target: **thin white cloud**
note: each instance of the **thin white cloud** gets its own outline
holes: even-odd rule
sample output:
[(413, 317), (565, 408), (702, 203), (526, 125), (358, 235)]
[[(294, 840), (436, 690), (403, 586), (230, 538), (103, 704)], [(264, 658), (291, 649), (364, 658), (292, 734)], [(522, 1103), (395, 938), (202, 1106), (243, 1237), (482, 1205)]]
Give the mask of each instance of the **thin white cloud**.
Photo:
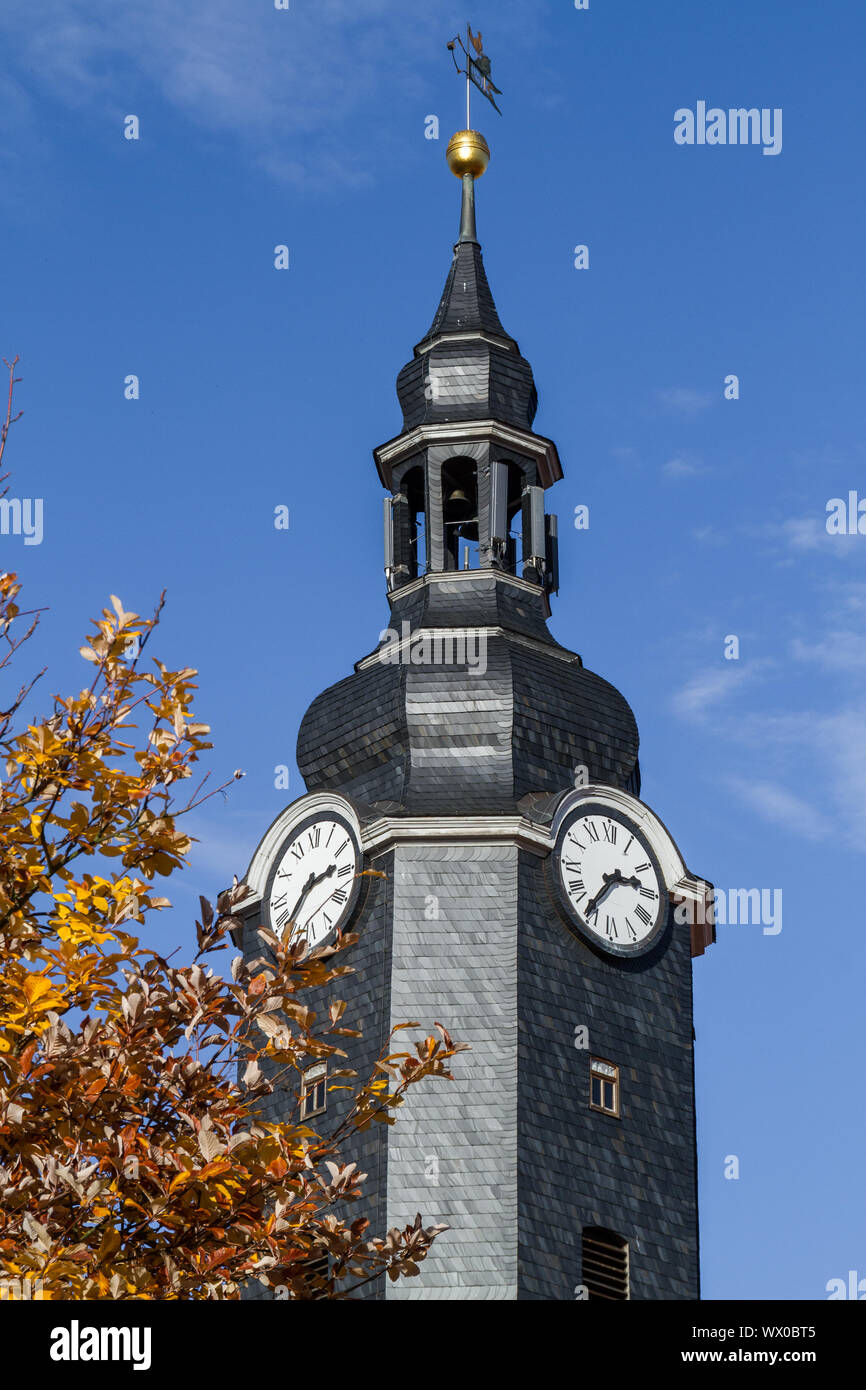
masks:
[(827, 671), (852, 672), (862, 672), (866, 667), (866, 632), (851, 630), (834, 630), (818, 641), (807, 641), (801, 638), (795, 638), (791, 645), (791, 652), (796, 660), (814, 664)]
[(732, 791), (741, 801), (748, 804), (761, 818), (794, 834), (810, 840), (824, 839), (832, 832), (832, 822), (818, 810), (814, 802), (797, 795), (780, 784), (763, 781), (756, 782), (746, 779), (732, 780), (728, 783)]
[[(844, 558), (851, 555), (858, 542), (859, 536), (831, 535), (826, 530), (826, 516), (822, 515), (787, 519), (778, 525), (767, 528), (769, 535), (780, 538), (789, 550), (798, 553), (817, 552), (833, 554), (838, 558)], [(866, 554), (866, 544), (862, 553)]]
[(850, 583), (838, 585), (835, 591), (835, 596), (841, 604), (845, 608), (851, 613), (858, 614), (866, 613), (866, 583), (852, 580)]
[(690, 533), (693, 539), (703, 546), (709, 545), (716, 548), (728, 545), (730, 541), (730, 535), (728, 531), (717, 525), (708, 525), (700, 527), (693, 528)]
[(673, 481), (681, 480), (706, 474), (711, 470), (694, 457), (688, 455), (678, 454), (669, 459), (662, 467), (661, 471), (664, 478)]
[(791, 549), (802, 551), (816, 550), (823, 547), (829, 539), (824, 524), (814, 517), (793, 518), (781, 523), (780, 530), (781, 534)]
[(752, 679), (756, 672), (756, 666), (744, 667), (735, 662), (726, 663), (698, 674), (681, 687), (674, 695), (671, 702), (674, 713), (680, 717), (695, 722), (701, 722)]
[[(866, 780), (866, 706), (845, 705), (829, 713), (804, 710), (787, 713), (768, 712), (715, 718), (713, 728), (730, 748), (739, 743), (749, 749), (748, 773), (729, 783), (764, 820), (771, 821), (808, 840), (825, 839), (832, 829), (852, 849), (866, 852), (866, 799), (862, 793)], [(794, 793), (786, 784), (795, 778), (800, 790)]]
[(253, 853), (265, 830), (277, 813), (272, 809), (242, 810), (226, 805), (222, 814), (216, 797), (208, 811), (198, 810), (180, 822), (183, 829), (197, 841), (190, 851), (189, 866), (184, 875), (184, 880), (199, 881), (204, 885), (199, 890), (207, 896), (230, 886), (234, 874), (240, 879), (246, 873)]
[(860, 850), (866, 850), (866, 800), (863, 789), (866, 784), (866, 709), (862, 706), (849, 706), (821, 719), (816, 730), (816, 743), (828, 772), (833, 797), (839, 813), (839, 825), (846, 841)]
[(656, 398), (663, 407), (673, 412), (685, 415), (694, 415), (708, 408), (718, 397), (711, 392), (684, 387), (659, 389), (656, 393)]

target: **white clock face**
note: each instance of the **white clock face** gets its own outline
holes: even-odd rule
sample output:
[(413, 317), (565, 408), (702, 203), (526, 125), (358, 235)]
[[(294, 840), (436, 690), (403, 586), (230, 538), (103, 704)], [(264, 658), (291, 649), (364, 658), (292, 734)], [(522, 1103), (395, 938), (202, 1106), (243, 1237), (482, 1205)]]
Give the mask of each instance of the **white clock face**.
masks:
[(609, 948), (624, 953), (643, 947), (659, 929), (666, 900), (665, 888), (653, 855), (640, 833), (628, 823), (613, 818), (599, 808), (576, 813), (567, 823), (559, 839), (558, 870), (563, 895), (570, 911), (581, 927)]
[(279, 936), (289, 932), (291, 940), (302, 936), (314, 947), (340, 925), (350, 912), (354, 900), (359, 860), (358, 848), (352, 832), (342, 819), (326, 814), (301, 826), (282, 847), (270, 890), (268, 905), (271, 927)]

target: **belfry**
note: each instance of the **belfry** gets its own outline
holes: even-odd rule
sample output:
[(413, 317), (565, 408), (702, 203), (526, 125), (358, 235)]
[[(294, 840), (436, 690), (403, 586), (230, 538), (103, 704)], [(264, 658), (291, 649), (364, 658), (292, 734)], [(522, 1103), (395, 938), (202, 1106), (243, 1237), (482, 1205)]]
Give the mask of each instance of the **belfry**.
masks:
[[(699, 1291), (691, 959), (713, 939), (702, 908), (712, 889), (688, 871), (670, 833), (641, 797), (637, 724), (627, 700), (548, 631), (551, 598), (558, 588), (556, 519), (544, 502), (563, 472), (554, 442), (534, 430), (537, 396), (531, 367), (500, 319), (486, 275), (476, 227), (475, 186), (490, 157), (484, 137), (468, 128), (450, 140), (447, 162), (462, 184), (459, 235), (434, 319), (396, 379), (403, 429), (373, 452), (383, 489), (388, 637), (313, 702), (302, 721), (296, 757), (308, 791), (284, 810), (263, 837), (246, 876), (252, 893), (243, 905), (245, 949), (255, 955), (258, 922), (322, 943), (340, 928), (359, 933), (337, 992), (363, 1037), (350, 1045), (349, 1064), (366, 1077), (399, 1021), (440, 1022), (471, 1049), (455, 1059), (454, 1079), (417, 1086), (393, 1125), (373, 1126), (351, 1156), (368, 1175), (366, 1213), (377, 1231), (414, 1220), (448, 1223), (417, 1277), (362, 1291), (375, 1299), (695, 1299)], [(347, 1101), (318, 1064), (304, 1081), (301, 1103), (317, 1125), (337, 1126)], [(297, 1114), (298, 1094), (278, 1091), (270, 1099), (274, 1119)]]

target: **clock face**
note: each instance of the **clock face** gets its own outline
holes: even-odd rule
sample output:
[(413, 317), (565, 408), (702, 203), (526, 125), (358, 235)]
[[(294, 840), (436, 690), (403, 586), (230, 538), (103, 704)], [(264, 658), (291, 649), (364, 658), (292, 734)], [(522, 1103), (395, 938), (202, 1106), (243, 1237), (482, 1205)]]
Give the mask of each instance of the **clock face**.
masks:
[(268, 909), (271, 927), (280, 937), (289, 931), (291, 940), (302, 936), (313, 946), (317, 945), (349, 917), (358, 895), (360, 854), (352, 829), (342, 817), (327, 813), (305, 822), (281, 846), (271, 880), (268, 898)]
[(554, 852), (561, 899), (569, 917), (585, 934), (614, 953), (629, 954), (645, 949), (663, 927), (667, 898), (664, 881), (655, 856), (642, 834), (629, 820), (599, 807), (588, 807), (575, 812), (562, 826)]

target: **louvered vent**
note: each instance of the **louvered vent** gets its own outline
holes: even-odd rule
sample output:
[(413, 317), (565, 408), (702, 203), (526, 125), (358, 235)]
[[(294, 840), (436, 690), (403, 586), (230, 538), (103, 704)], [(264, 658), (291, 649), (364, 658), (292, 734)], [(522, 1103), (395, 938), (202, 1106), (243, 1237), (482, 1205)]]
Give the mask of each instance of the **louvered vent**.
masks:
[(322, 1299), (328, 1297), (328, 1288), (319, 1281), (327, 1280), (330, 1272), (329, 1255), (325, 1254), (306, 1262), (304, 1269), (304, 1278), (308, 1291), (307, 1297), (311, 1299)]
[(589, 1297), (620, 1301), (629, 1299), (629, 1273), (628, 1242), (614, 1232), (602, 1228), (588, 1227), (583, 1232), (582, 1282), (587, 1289)]

